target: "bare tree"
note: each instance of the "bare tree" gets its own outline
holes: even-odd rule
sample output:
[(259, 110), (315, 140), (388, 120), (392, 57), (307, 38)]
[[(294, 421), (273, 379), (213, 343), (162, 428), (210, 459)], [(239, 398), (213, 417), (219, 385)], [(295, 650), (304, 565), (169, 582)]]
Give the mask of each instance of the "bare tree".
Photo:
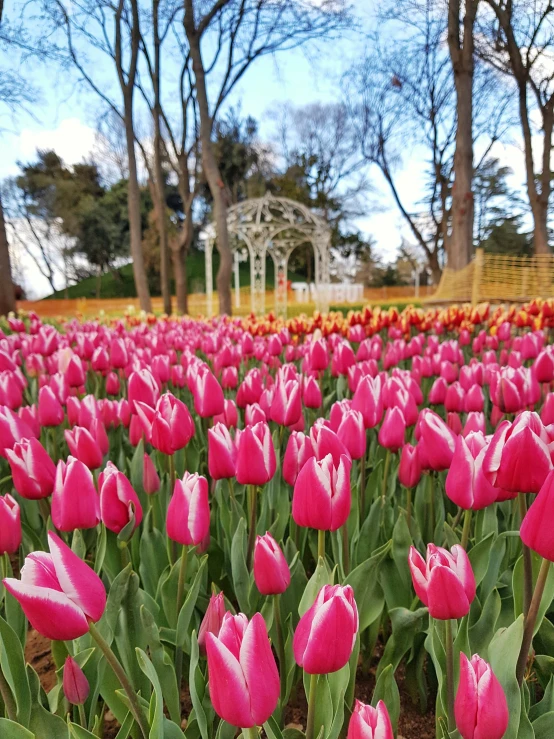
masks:
[[(478, 53), (497, 69), (513, 78), (516, 84), (519, 116), (523, 135), (527, 193), (532, 213), (534, 226), (533, 239), (534, 253), (539, 254), (549, 253), (548, 226), (548, 211), (551, 188), (551, 169), (550, 162), (554, 121), (554, 69), (552, 63), (552, 56), (554, 52), (554, 5), (548, 0), (485, 0), (492, 11), (480, 20)], [(542, 135), (542, 150), (535, 164), (533, 153), (538, 139), (535, 133)], [(540, 116), (540, 128), (535, 132), (532, 121), (535, 110)]]
[(462, 19), (462, 0), (448, 0), (448, 44), (452, 65), (456, 95), (456, 135), (454, 159), (454, 180), (452, 188), (452, 213), (451, 236), (448, 255), (448, 264), (450, 268), (461, 269), (469, 263), (472, 254), (474, 209), (472, 186), (473, 172), (473, 92), (474, 70), (474, 26), (479, 0), (464, 0), (464, 14)]
[[(320, 0), (317, 4), (307, 0), (214, 0), (205, 3), (200, 0), (184, 0), (184, 27), (190, 50), (200, 122), (200, 138), (204, 173), (212, 195), (220, 264), (217, 280), (220, 312), (230, 314), (232, 261), (227, 226), (227, 205), (223, 183), (212, 147), (213, 123), (222, 105), (237, 83), (256, 59), (263, 55), (297, 47), (307, 41), (321, 39), (345, 28), (349, 20), (346, 3), (342, 0)], [(216, 50), (212, 59), (206, 63), (202, 41), (209, 36)], [(214, 87), (208, 95), (209, 80)]]
[[(134, 111), (134, 97), (137, 78), (140, 47), (140, 20), (138, 0), (118, 0), (114, 3), (103, 0), (55, 0), (54, 4), (47, 2), (44, 8), (65, 33), (69, 58), (81, 77), (122, 122), (125, 130), (128, 162), (128, 203), (130, 234), (130, 246), (135, 284), (141, 308), (146, 311), (151, 311), (151, 302), (142, 249), (142, 225), (140, 203), (140, 191), (137, 162)], [(80, 44), (87, 44), (94, 50), (108, 56), (113, 62), (122, 98), (121, 107), (111, 98), (103, 85), (94, 78), (93, 66), (79, 50)], [(80, 43), (75, 43), (77, 37)]]

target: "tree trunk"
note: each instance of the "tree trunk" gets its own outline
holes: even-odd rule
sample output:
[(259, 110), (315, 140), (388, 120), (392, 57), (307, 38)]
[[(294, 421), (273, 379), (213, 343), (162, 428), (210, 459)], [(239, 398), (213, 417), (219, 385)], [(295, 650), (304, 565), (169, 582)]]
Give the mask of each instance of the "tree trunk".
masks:
[(452, 226), (448, 257), (448, 266), (452, 269), (460, 269), (469, 264), (473, 248), (473, 235), (474, 205), (472, 188), (473, 172), (473, 135), (472, 130), (473, 108), (473, 76), (474, 70), (473, 47), (473, 30), (477, 0), (465, 0), (464, 33), (462, 44), (459, 37), (460, 0), (449, 0), (449, 25), (448, 40), (454, 75), (456, 94), (457, 124), (454, 160), (454, 181), (452, 189)]
[(125, 95), (125, 127), (128, 157), (129, 176), (128, 181), (128, 206), (130, 237), (130, 248), (133, 266), (133, 271), (136, 290), (141, 310), (151, 313), (151, 301), (144, 263), (142, 244), (142, 225), (140, 195), (140, 190), (138, 179), (132, 108), (132, 100), (129, 100), (129, 95)]
[(0, 315), (5, 315), (12, 311), (16, 310), (15, 292), (12, 277), (9, 250), (2, 204), (0, 199)]
[(190, 52), (192, 60), (200, 119), (200, 137), (202, 148), (202, 161), (204, 172), (213, 200), (214, 217), (216, 230), (216, 246), (220, 255), (220, 263), (216, 281), (219, 298), (219, 313), (232, 315), (231, 284), (233, 261), (229, 241), (227, 222), (227, 208), (224, 191), (224, 186), (213, 151), (211, 138), (212, 128), (212, 121), (210, 116), (204, 69), (200, 46), (200, 40), (194, 26), (194, 19), (191, 6), (185, 12), (184, 25), (190, 48)]
[(433, 282), (434, 285), (438, 286), (439, 283), (442, 276), (442, 270), (439, 263), (438, 256), (437, 252), (433, 252), (428, 255), (428, 265), (431, 271)]
[(96, 294), (95, 296), (97, 300), (100, 299), (101, 295), (101, 286), (102, 270), (100, 266), (99, 266), (97, 271), (96, 280)]
[(154, 159), (156, 187), (156, 195), (158, 215), (158, 229), (160, 245), (160, 268), (161, 290), (163, 301), (163, 310), (168, 315), (172, 313), (170, 282), (170, 269), (167, 232), (165, 214), (166, 207), (165, 186), (162, 163), (161, 138), (160, 122), (161, 118), (161, 74), (160, 70), (161, 60), (161, 47), (159, 33), (159, 0), (153, 0), (154, 63), (153, 85), (154, 89)]

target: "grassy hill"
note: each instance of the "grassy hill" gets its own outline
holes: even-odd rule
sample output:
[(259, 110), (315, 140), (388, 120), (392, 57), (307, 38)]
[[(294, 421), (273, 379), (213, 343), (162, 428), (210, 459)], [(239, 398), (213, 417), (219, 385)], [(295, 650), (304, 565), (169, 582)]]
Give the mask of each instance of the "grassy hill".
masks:
[[(132, 266), (129, 264), (101, 276), (100, 298), (136, 297)], [(187, 257), (187, 279), (189, 292), (203, 292), (205, 288), (205, 277), (204, 254), (193, 250)], [(67, 295), (65, 290), (56, 291), (46, 299), (62, 299), (66, 297), (72, 299), (96, 297), (97, 277), (90, 277), (68, 288)], [(250, 285), (250, 262), (240, 263), (240, 283), (241, 287)], [(266, 265), (266, 286), (270, 289), (274, 287), (274, 270), (272, 258), (268, 257)], [(214, 276), (214, 285), (219, 262), (219, 254), (214, 250), (213, 260)], [(289, 271), (288, 279), (292, 281), (302, 281), (307, 278)], [(156, 291), (152, 291), (152, 295), (156, 295)]]

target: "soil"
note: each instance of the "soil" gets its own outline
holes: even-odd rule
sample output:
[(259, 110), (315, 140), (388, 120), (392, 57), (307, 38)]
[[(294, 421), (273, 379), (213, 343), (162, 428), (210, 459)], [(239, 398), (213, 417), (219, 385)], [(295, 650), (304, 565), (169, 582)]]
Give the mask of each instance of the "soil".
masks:
[[(422, 714), (418, 706), (414, 705), (405, 687), (403, 670), (401, 666), (396, 675), (400, 695), (401, 711), (398, 728), (398, 739), (435, 739), (435, 724), (433, 711)], [(55, 667), (50, 648), (50, 641), (33, 630), (29, 630), (25, 651), (25, 657), (38, 674), (43, 688), (47, 692), (53, 688), (56, 683)], [(285, 726), (305, 729), (307, 712), (307, 705), (304, 693), (300, 688), (289, 702), (285, 715)], [(375, 672), (378, 662), (377, 654), (368, 674), (363, 674), (361, 669), (358, 670), (355, 693), (357, 698), (366, 703), (370, 703), (375, 684)], [(115, 739), (119, 725), (109, 710), (105, 713), (104, 732), (104, 739)], [(181, 697), (182, 715), (188, 716), (192, 708), (188, 690), (183, 690)], [(433, 706), (434, 700), (430, 695), (429, 706)], [(183, 722), (183, 730), (187, 723)]]

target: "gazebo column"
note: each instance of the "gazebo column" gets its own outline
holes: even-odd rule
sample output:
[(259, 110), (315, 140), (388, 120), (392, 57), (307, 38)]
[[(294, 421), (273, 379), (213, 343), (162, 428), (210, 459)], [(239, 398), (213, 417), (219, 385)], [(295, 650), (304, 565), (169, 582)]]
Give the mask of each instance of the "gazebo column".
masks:
[(238, 250), (234, 250), (234, 272), (235, 294), (235, 307), (240, 309), (240, 281), (239, 258), (239, 254)]
[(266, 243), (254, 241), (250, 247), (251, 273), (251, 309), (254, 314), (262, 316), (265, 312), (265, 296), (266, 274)]
[(329, 308), (329, 291), (327, 286), (330, 280), (329, 267), (330, 245), (330, 233), (327, 231), (318, 231), (315, 236), (313, 243), (315, 259), (315, 270), (316, 290), (317, 294), (316, 305), (317, 310), (324, 312), (328, 312)]
[(275, 275), (275, 312), (277, 316), (286, 317), (287, 313), (287, 269), (289, 252), (287, 250), (280, 248), (274, 246), (272, 253)]

